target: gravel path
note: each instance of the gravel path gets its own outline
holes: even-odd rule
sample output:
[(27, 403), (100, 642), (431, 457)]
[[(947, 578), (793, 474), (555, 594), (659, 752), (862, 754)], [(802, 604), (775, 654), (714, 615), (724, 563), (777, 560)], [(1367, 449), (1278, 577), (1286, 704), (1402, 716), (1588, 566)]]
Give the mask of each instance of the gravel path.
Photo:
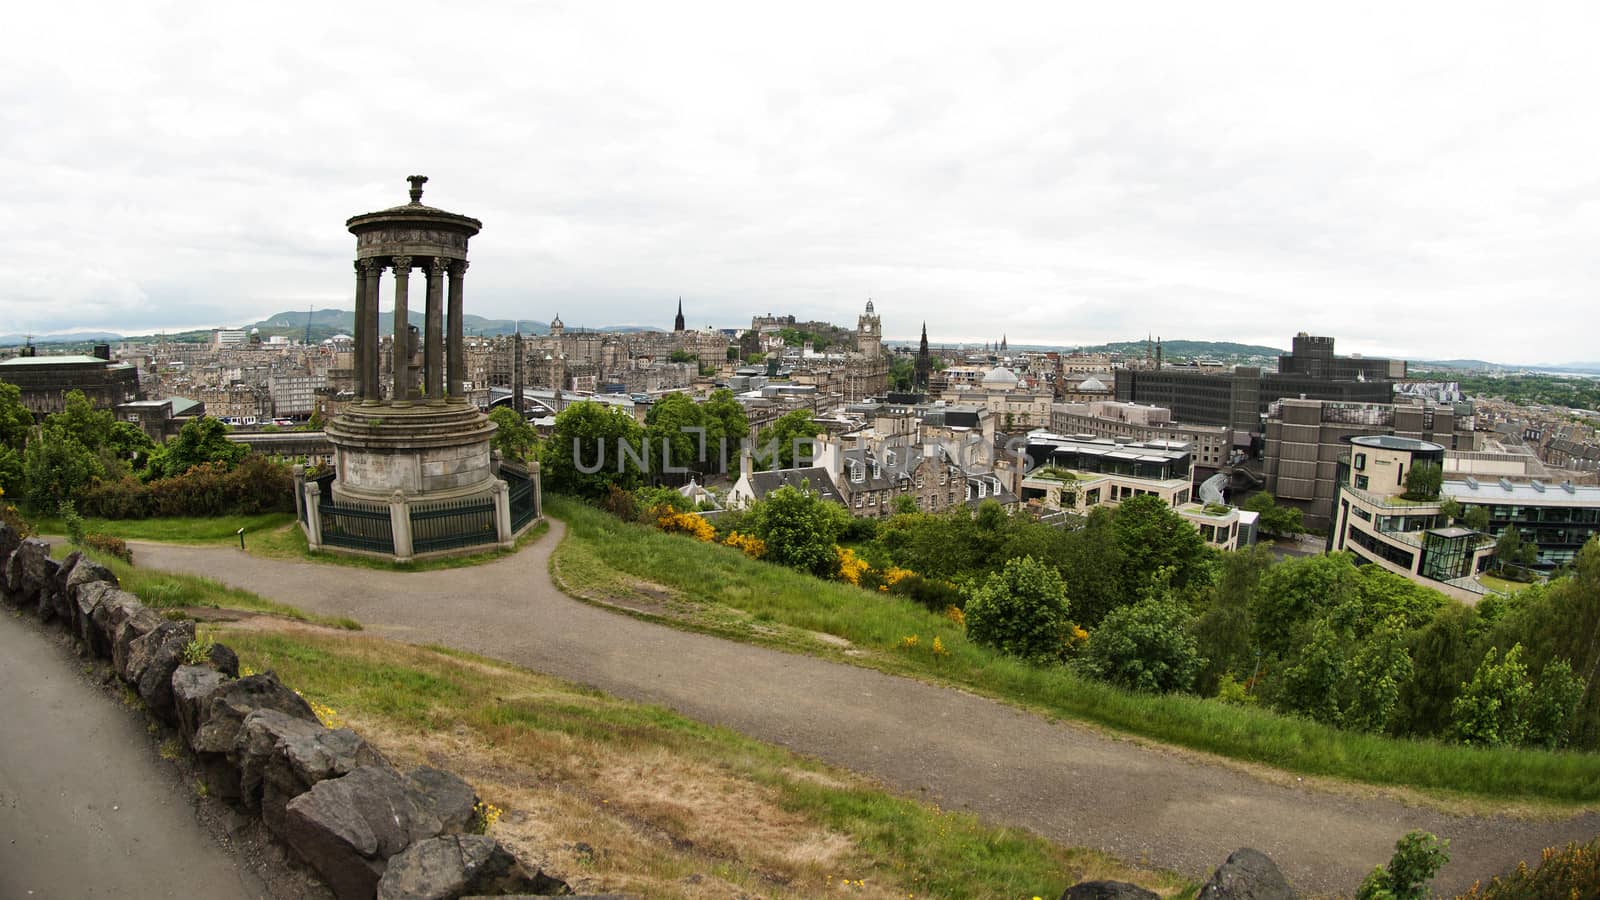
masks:
[(0, 624), (0, 804), (0, 897), (75, 900), (82, 898), (215, 898), (219, 900), (249, 900), (270, 896), (266, 887), (205, 832), (192, 808), (194, 788), (154, 754), (142, 717), (112, 700), (77, 671), (81, 662), (66, 652), (29, 616)]
[(231, 548), (136, 543), (135, 557), (141, 566), (205, 575), (311, 612), (355, 617), (372, 633), (402, 641), (443, 644), (583, 683), (622, 697), (652, 703), (873, 776), (899, 792), (979, 814), (989, 821), (1026, 827), (1064, 844), (1092, 847), (1203, 878), (1233, 850), (1248, 845), (1268, 853), (1300, 889), (1317, 893), (1351, 893), (1371, 866), (1387, 860), (1399, 835), (1418, 827), (1451, 839), (1451, 862), (1434, 886), (1454, 891), (1538, 854), (1540, 848), (1600, 834), (1600, 812), (1551, 823), (1450, 815), (1385, 799), (1272, 783), (1186, 753), (1145, 747), (962, 692), (838, 663), (743, 644), (654, 624), (573, 600), (554, 587), (548, 573), (549, 555), (565, 530), (554, 520), (549, 535), (512, 557), (471, 568), (409, 573), (257, 558)]

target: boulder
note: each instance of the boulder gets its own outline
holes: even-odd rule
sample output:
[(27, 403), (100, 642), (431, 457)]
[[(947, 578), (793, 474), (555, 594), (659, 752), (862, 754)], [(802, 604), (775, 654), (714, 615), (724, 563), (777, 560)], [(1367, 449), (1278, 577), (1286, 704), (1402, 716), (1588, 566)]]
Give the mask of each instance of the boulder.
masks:
[[(131, 683), (134, 679), (129, 673), (129, 658), (132, 644), (152, 632), (165, 621), (161, 616), (141, 603), (129, 593), (132, 603), (120, 602), (111, 610), (112, 620), (111, 638), (113, 666), (118, 675)], [(102, 605), (113, 603), (112, 598), (102, 599)]]
[(80, 637), (84, 637), (89, 620), (79, 596), (85, 585), (107, 583), (114, 588), (120, 586), (117, 578), (106, 566), (87, 558), (80, 558), (70, 570), (64, 569), (64, 592), (73, 629)]
[(173, 701), (179, 728), (186, 742), (192, 745), (206, 707), (215, 693), (227, 683), (227, 677), (208, 666), (182, 665), (175, 670), (172, 677), (172, 687)]
[(182, 663), (186, 647), (195, 640), (195, 624), (191, 621), (163, 621), (150, 632), (130, 642), (125, 679), (135, 687), (151, 713), (168, 724), (177, 724), (177, 718), (172, 695), (172, 680), (174, 672)]
[(21, 569), (18, 558), (17, 553), (13, 552), (5, 561), (3, 567), (0, 567), (0, 599), (4, 600), (8, 606), (15, 607), (21, 605), (20, 576)]
[(1060, 900), (1159, 900), (1159, 895), (1133, 884), (1116, 881), (1092, 881), (1080, 883), (1068, 888), (1063, 894)]
[(443, 833), (463, 833), (471, 828), (475, 818), (479, 797), (470, 785), (454, 773), (422, 765), (408, 773), (408, 780), (423, 804), (439, 819)]
[(377, 888), (377, 900), (458, 900), (468, 894), (503, 895), (511, 892), (538, 895), (571, 892), (567, 885), (536, 870), (531, 873), (494, 838), (482, 835), (447, 835), (418, 842), (390, 859)]
[(240, 773), (240, 800), (247, 809), (259, 807), (264, 823), (276, 834), (283, 834), (283, 811), (287, 802), (321, 781), (342, 776), (362, 766), (390, 767), (387, 760), (351, 729), (330, 730), (318, 723), (305, 721), (275, 709), (258, 709), (246, 716), (239, 729), (232, 758)]
[(54, 610), (48, 600), (49, 586), (59, 566), (50, 556), (49, 544), (37, 538), (27, 538), (20, 543), (9, 564), (8, 583), (13, 600), (19, 606), (36, 608), (41, 618), (53, 616)]
[(283, 839), (302, 859), (317, 871), (340, 900), (367, 900), (373, 896), (388, 859), (413, 844), (437, 836), (443, 828), (439, 820), (418, 805), (416, 791), (394, 769), (378, 766), (363, 766), (342, 777), (322, 781), (286, 804)]
[(1196, 900), (1293, 900), (1296, 895), (1275, 863), (1262, 852), (1249, 848), (1242, 848), (1231, 854), (1199, 892)]
[(77, 635), (93, 655), (107, 659), (111, 658), (111, 642), (95, 623), (95, 615), (107, 597), (120, 592), (114, 582), (93, 581), (77, 585), (74, 590), (75, 628)]
[(81, 551), (75, 550), (68, 553), (57, 565), (50, 577), (45, 599), (51, 604), (52, 610), (50, 618), (58, 618), (66, 622), (71, 626), (72, 609), (66, 590), (66, 581), (74, 567), (84, 558)]
[(240, 782), (238, 770), (231, 758), (242, 722), (252, 712), (259, 709), (274, 709), (306, 722), (317, 723), (316, 716), (304, 700), (280, 682), (273, 673), (269, 672), (225, 682), (200, 708), (198, 724), (190, 741), (204, 772), (208, 787), (221, 798), (231, 801), (240, 800)]
[(237, 678), (239, 673), (239, 660), (237, 655), (232, 649), (221, 643), (213, 643), (208, 658), (210, 665), (215, 669), (231, 678)]
[(0, 520), (0, 568), (3, 568), (20, 544), (22, 539), (20, 534), (8, 523)]

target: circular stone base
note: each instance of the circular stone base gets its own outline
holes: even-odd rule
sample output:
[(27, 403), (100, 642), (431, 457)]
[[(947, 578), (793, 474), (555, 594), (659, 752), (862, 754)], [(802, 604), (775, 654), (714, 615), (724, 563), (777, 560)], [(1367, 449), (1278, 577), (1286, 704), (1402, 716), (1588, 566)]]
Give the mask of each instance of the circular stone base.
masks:
[(497, 427), (469, 403), (457, 400), (442, 403), (416, 402), (402, 405), (391, 403), (350, 406), (324, 429), (335, 449), (337, 477), (333, 483), (335, 497), (387, 503), (397, 491), (412, 499), (449, 499), (492, 491), (495, 479), (490, 464), (490, 439)]

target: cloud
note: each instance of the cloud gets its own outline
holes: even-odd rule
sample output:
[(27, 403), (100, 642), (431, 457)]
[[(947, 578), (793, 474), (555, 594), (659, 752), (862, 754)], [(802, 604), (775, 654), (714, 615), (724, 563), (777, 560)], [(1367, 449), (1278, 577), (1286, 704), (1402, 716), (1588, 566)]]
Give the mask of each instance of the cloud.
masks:
[(681, 293), (690, 322), (737, 325), (770, 310), (849, 323), (871, 295), (891, 337), (1000, 335), (1018, 342), (1094, 342), (1145, 335), (1284, 343), (1300, 329), (1337, 336), (1343, 351), (1535, 361), (1594, 356), (1581, 323), (1593, 305), (1600, 182), (1591, 172), (1600, 144), (1588, 94), (1600, 71), (1587, 43), (1596, 13), (1578, 4), (1511, 13), (1459, 4), (1290, 6), (822, 4), (783, 8), (746, 4), (480, 4), (446, 15), (420, 3), (286, 5), (268, 19), (244, 7), (163, 4), (117, 7), (72, 2), (29, 6), (8, 21), (19, 36), (0, 65), (0, 311), (20, 329), (115, 328), (131, 331), (239, 321), (303, 305), (350, 306), (348, 216), (404, 201), (405, 174), (429, 173), (428, 202), (482, 218), (467, 295), (470, 312), (584, 324), (668, 322)]

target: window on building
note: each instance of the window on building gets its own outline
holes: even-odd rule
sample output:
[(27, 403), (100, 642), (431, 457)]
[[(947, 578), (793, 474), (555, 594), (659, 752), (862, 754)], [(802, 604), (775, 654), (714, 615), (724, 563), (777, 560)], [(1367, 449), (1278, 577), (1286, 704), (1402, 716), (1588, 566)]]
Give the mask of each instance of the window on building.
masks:
[(1357, 489), (1364, 490), (1368, 489), (1369, 485), (1369, 478), (1364, 475), (1355, 475), (1355, 486)]
[(1366, 466), (1366, 453), (1356, 453), (1353, 457), (1352, 468), (1358, 471), (1363, 471)]

